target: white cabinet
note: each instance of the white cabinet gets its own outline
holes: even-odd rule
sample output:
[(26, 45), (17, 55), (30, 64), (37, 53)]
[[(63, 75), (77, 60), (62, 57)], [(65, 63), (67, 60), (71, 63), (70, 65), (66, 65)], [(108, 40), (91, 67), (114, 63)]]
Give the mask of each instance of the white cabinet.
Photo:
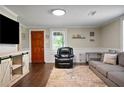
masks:
[(0, 86), (7, 86), (10, 82), (12, 78), (12, 73), (11, 69), (12, 65), (12, 60), (9, 58), (5, 59), (3, 59), (1, 60), (0, 69)]
[(27, 52), (17, 52), (19, 53), (7, 54), (7, 56), (0, 56), (0, 87), (4, 87), (11, 86), (14, 84), (23, 77), (29, 72), (29, 53)]
[(1, 83), (2, 74), (1, 67), (1, 63), (0, 66), (0, 88), (2, 86)]
[(23, 74), (25, 74), (29, 72), (29, 55), (30, 54), (26, 53), (24, 54), (23, 55)]

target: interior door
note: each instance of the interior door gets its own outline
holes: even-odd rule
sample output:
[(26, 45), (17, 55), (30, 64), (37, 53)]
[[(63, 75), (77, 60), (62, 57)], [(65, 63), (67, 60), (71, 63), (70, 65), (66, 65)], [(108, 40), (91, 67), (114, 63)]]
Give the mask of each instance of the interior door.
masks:
[(44, 63), (44, 31), (32, 31), (31, 34), (31, 39), (32, 53), (32, 63)]

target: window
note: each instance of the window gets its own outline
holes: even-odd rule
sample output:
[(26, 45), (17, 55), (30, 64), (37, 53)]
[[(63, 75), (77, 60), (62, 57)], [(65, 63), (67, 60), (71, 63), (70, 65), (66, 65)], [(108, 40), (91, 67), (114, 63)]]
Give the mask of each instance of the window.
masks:
[(57, 49), (61, 47), (64, 47), (65, 45), (65, 31), (52, 31), (52, 48), (53, 50)]

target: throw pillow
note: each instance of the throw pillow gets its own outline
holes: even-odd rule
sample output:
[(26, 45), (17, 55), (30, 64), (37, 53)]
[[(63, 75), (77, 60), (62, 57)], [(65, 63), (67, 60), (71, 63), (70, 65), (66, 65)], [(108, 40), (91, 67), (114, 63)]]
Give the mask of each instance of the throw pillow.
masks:
[(104, 54), (104, 58), (103, 63), (112, 64), (112, 65), (116, 65), (117, 58), (117, 54)]

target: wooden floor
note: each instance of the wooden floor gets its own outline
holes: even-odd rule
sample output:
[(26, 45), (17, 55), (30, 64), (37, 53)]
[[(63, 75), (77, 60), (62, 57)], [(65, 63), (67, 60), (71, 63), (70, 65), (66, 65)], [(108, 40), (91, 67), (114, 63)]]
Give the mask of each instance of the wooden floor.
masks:
[(23, 78), (15, 84), (14, 83), (13, 87), (45, 87), (48, 80), (51, 72), (53, 68), (54, 64), (31, 64), (30, 66), (30, 70), (29, 74), (28, 74)]

